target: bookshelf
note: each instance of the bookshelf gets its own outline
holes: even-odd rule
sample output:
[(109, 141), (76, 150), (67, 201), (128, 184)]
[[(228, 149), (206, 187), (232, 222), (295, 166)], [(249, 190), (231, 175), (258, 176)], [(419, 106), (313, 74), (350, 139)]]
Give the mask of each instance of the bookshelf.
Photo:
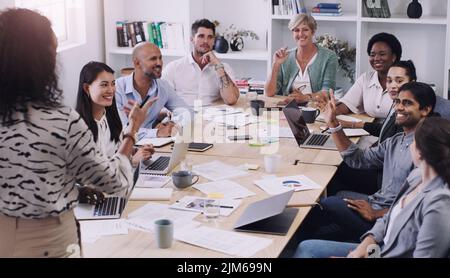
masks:
[[(266, 78), (269, 56), (267, 48), (267, 14), (265, 0), (248, 0), (243, 2), (238, 0), (165, 0), (163, 6), (160, 0), (109, 0), (104, 2), (105, 50), (106, 62), (119, 72), (121, 68), (132, 66), (131, 57), (132, 47), (118, 47), (115, 21), (160, 21), (178, 23), (183, 25), (185, 48), (175, 50), (161, 49), (165, 65), (175, 59), (182, 57), (190, 52), (190, 26), (195, 19), (206, 18), (213, 20), (218, 20), (220, 24), (216, 31), (220, 33), (233, 23), (239, 28), (254, 30), (260, 38), (259, 42), (248, 39), (244, 39), (245, 46), (243, 51), (234, 52), (230, 50), (224, 54), (217, 54), (218, 58), (230, 64), (234, 70), (236, 77), (244, 77), (249, 76), (262, 80)], [(248, 9), (254, 10), (252, 14), (248, 15)], [(236, 10), (237, 5), (241, 8)]]
[[(417, 68), (417, 73), (421, 81), (436, 84), (438, 94), (448, 99), (450, 64), (450, 16), (450, 0), (420, 0), (423, 10), (422, 18), (416, 19), (407, 18), (406, 11), (410, 0), (388, 0), (391, 16), (390, 18), (372, 18), (363, 14), (363, 5), (362, 0), (304, 0), (308, 12), (318, 3), (342, 3), (343, 16), (315, 16), (318, 26), (317, 35), (328, 33), (340, 39), (346, 40), (357, 49), (355, 67), (356, 78), (370, 68), (366, 51), (367, 43), (371, 36), (379, 32), (386, 32), (394, 34), (401, 41), (403, 48), (402, 59), (413, 59)], [(272, 15), (272, 1), (268, 1), (270, 20), (268, 33), (268, 48), (270, 53), (274, 53), (279, 47), (295, 47), (287, 26), (291, 15)], [(347, 80), (338, 74), (337, 85), (345, 89), (351, 86)], [(270, 55), (268, 64), (271, 65), (272, 55)]]
[[(229, 51), (225, 54), (217, 54), (219, 58), (230, 64), (234, 69), (236, 77), (251, 77), (261, 80), (265, 80), (272, 64), (272, 54), (281, 47), (294, 47), (295, 44), (287, 27), (290, 15), (272, 15), (272, 0), (167, 0), (163, 2), (159, 0), (109, 0), (104, 2), (105, 46), (106, 61), (117, 71), (131, 65), (131, 48), (117, 47), (115, 22), (124, 20), (137, 21), (159, 21), (183, 23), (185, 50), (162, 50), (165, 64), (190, 52), (190, 26), (195, 19), (204, 18), (221, 22), (216, 32), (220, 33), (233, 23), (238, 27), (252, 30), (261, 38), (258, 42), (246, 38), (244, 50), (240, 52)], [(306, 7), (309, 12), (318, 2), (326, 2), (330, 3), (341, 2), (343, 16), (316, 16), (318, 27), (317, 35), (330, 34), (342, 40), (346, 40), (357, 49), (355, 67), (356, 77), (370, 69), (366, 49), (369, 38), (377, 32), (388, 32), (397, 36), (403, 45), (403, 59), (411, 59), (415, 62), (419, 79), (422, 81), (436, 84), (438, 94), (448, 98), (450, 64), (450, 0), (420, 0), (424, 13), (420, 19), (410, 19), (405, 15), (410, 0), (388, 0), (392, 18), (372, 18), (363, 14), (362, 0), (304, 0)], [(350, 87), (349, 81), (338, 73), (337, 85), (345, 89)]]

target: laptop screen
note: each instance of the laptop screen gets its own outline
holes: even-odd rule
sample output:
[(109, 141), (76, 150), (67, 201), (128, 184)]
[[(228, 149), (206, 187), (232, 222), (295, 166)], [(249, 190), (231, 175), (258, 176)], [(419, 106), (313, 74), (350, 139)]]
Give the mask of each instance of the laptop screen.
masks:
[(286, 118), (294, 136), (299, 146), (304, 143), (307, 138), (309, 137), (310, 133), (306, 123), (303, 118), (302, 113), (297, 104), (295, 100), (293, 100), (283, 108), (283, 112)]

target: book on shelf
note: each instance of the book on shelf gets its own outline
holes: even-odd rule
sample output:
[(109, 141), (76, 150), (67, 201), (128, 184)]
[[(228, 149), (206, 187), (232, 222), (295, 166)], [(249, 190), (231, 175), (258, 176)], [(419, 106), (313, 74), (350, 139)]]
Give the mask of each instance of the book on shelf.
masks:
[(363, 0), (363, 12), (366, 16), (376, 18), (390, 18), (391, 16), (389, 5), (387, 0), (375, 0), (377, 1), (371, 0)]
[(120, 47), (133, 47), (137, 44), (146, 41), (153, 43), (162, 49), (181, 50), (185, 49), (184, 40), (183, 25), (180, 23), (156, 22), (137, 21), (133, 22), (123, 21), (116, 21), (117, 45)]
[(341, 3), (319, 3), (315, 6), (319, 8), (330, 9), (340, 9), (341, 7)]
[(275, 15), (293, 15), (301, 13), (305, 13), (307, 12), (306, 7), (304, 3), (304, 0), (272, 0), (272, 14)]
[(342, 16), (343, 14), (342, 12), (336, 13), (332, 12), (334, 13), (329, 13), (321, 12), (319, 13), (313, 12), (312, 11), (311, 16), (315, 17), (316, 16)]
[(314, 7), (312, 10), (313, 13), (342, 13), (342, 9), (341, 8), (337, 9), (324, 8)]

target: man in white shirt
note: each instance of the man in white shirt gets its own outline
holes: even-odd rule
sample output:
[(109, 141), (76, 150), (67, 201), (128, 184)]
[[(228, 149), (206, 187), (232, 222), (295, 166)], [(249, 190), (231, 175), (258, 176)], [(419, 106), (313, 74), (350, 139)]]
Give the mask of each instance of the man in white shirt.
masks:
[(226, 104), (231, 105), (235, 104), (239, 97), (239, 91), (233, 81), (234, 77), (231, 67), (227, 64), (223, 63), (214, 55), (213, 50), (215, 39), (215, 24), (205, 18), (194, 22), (191, 28), (191, 40), (193, 44), (193, 50), (191, 54), (178, 60), (173, 61), (166, 66), (162, 76), (188, 104), (193, 106), (195, 100), (201, 100), (203, 105), (209, 105), (217, 100), (222, 99)]

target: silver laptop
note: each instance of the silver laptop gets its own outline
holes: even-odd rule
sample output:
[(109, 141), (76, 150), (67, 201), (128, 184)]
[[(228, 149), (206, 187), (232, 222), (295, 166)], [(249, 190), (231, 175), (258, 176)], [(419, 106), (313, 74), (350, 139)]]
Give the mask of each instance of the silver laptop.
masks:
[(337, 150), (337, 148), (330, 135), (326, 134), (322, 134), (310, 133), (307, 125), (302, 115), (302, 111), (298, 107), (294, 99), (287, 105), (283, 108), (283, 112), (298, 144), (302, 148), (312, 148), (316, 149)]
[(129, 199), (135, 184), (130, 188), (126, 189), (120, 193), (116, 196), (112, 196), (106, 197), (102, 203), (97, 203), (96, 205), (86, 204), (78, 204), (74, 210), (75, 218), (79, 220), (119, 219), (120, 218)]
[(233, 228), (237, 231), (272, 234), (285, 235), (289, 229), (298, 212), (298, 208), (285, 208), (295, 191), (291, 190), (284, 193), (267, 198), (250, 204), (236, 222)]
[(171, 156), (160, 154), (154, 155), (150, 160), (140, 163), (140, 169), (139, 174), (159, 175), (163, 175), (167, 174), (179, 163), (185, 158), (188, 150), (188, 143), (180, 142), (175, 142)]

